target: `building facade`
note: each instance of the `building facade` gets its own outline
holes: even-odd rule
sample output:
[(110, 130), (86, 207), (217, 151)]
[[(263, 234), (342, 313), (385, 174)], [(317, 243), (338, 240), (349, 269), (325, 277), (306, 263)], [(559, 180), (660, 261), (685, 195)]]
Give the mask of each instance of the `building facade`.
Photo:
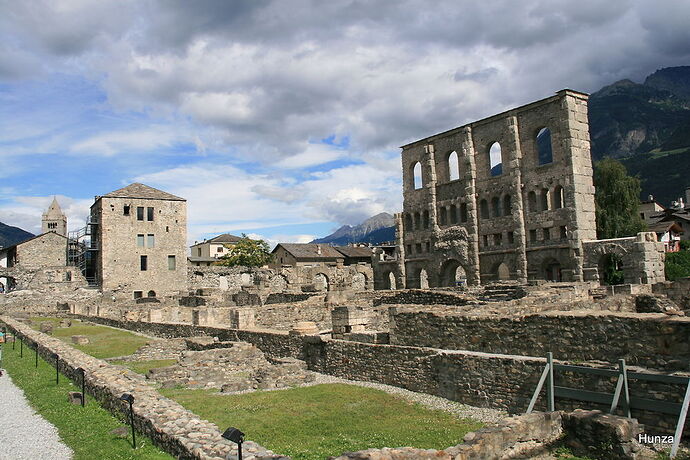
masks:
[(67, 217), (62, 211), (55, 197), (54, 198), (50, 206), (42, 216), (42, 233), (53, 232), (66, 237), (67, 235)]
[(121, 298), (155, 297), (170, 295), (186, 290), (187, 272), (186, 243), (187, 233), (186, 200), (176, 196), (139, 183), (135, 183), (97, 198), (91, 208), (90, 220), (92, 228), (91, 247), (94, 251), (94, 264), (96, 280), (102, 291)]

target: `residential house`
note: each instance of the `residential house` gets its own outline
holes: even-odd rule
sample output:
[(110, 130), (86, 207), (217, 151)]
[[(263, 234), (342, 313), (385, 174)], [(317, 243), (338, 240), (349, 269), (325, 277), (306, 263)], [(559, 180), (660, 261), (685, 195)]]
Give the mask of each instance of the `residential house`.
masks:
[(272, 250), (273, 260), (269, 266), (271, 268), (279, 268), (282, 266), (302, 266), (306, 267), (329, 266), (344, 265), (345, 255), (329, 245), (320, 244), (284, 243), (280, 243)]

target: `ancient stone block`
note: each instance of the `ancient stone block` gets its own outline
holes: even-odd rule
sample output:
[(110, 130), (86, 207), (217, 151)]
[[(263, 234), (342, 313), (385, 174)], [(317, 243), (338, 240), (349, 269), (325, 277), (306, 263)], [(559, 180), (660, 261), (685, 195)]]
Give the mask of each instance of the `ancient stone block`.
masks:
[(72, 343), (78, 344), (81, 345), (85, 345), (90, 343), (90, 341), (88, 337), (84, 335), (73, 335), (71, 338)]

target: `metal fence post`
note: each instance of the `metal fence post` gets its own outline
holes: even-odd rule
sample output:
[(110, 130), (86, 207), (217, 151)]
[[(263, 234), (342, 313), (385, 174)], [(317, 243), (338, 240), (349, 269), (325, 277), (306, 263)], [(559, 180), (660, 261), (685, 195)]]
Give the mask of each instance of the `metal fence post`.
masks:
[(547, 363), (549, 371), (548, 376), (547, 394), (548, 398), (548, 411), (555, 411), (555, 404), (554, 385), (553, 362), (553, 356), (552, 352), (547, 352)]

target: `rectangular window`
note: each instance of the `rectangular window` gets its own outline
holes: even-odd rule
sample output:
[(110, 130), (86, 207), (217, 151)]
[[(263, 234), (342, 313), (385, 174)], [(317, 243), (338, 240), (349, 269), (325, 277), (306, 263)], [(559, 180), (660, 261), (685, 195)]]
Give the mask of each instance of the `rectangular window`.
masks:
[(430, 251), (430, 242), (426, 242), (426, 252), (429, 253)]
[(145, 255), (141, 255), (140, 258), (140, 270), (143, 271), (147, 271), (147, 256)]
[(511, 244), (515, 243), (514, 242), (514, 232), (510, 231), (507, 234), (508, 243)]
[(144, 219), (144, 207), (137, 207), (137, 220), (139, 221), (143, 221)]
[(489, 245), (488, 235), (483, 235), (483, 245), (484, 247), (488, 247)]
[(123, 215), (125, 216), (129, 216), (130, 214), (130, 206), (128, 205), (124, 205), (123, 210)]
[(543, 231), (543, 237), (544, 241), (546, 241), (550, 240), (550, 228), (544, 228)]
[(412, 254), (412, 248), (411, 244), (408, 244), (407, 247), (407, 252), (408, 254)]
[(530, 237), (530, 241), (531, 243), (535, 243), (537, 240), (537, 234), (536, 229), (533, 229), (529, 231)]
[(152, 207), (147, 207), (147, 220), (149, 221), (153, 221), (154, 219), (154, 208)]
[(176, 270), (176, 256), (174, 255), (169, 255), (168, 258), (168, 269), (171, 270)]
[(419, 254), (422, 253), (422, 247), (421, 243), (416, 243), (415, 246), (415, 252)]
[(144, 247), (145, 245), (145, 243), (144, 234), (138, 234), (137, 237), (137, 247)]
[(133, 291), (133, 297), (134, 299), (138, 299), (143, 297), (143, 292), (141, 291)]
[(493, 235), (494, 243), (494, 245), (499, 246), (503, 245), (502, 244), (502, 233), (498, 233)]
[(218, 248), (217, 246), (217, 251), (218, 253), (222, 253), (223, 251), (223, 246), (219, 246)]
[(151, 248), (155, 247), (155, 239), (153, 234), (148, 234), (147, 237), (147, 247)]
[(567, 239), (567, 227), (565, 226), (561, 226), (560, 229), (560, 238), (563, 239)]
[(200, 258), (202, 254), (202, 250), (201, 248), (197, 248), (197, 253)]

